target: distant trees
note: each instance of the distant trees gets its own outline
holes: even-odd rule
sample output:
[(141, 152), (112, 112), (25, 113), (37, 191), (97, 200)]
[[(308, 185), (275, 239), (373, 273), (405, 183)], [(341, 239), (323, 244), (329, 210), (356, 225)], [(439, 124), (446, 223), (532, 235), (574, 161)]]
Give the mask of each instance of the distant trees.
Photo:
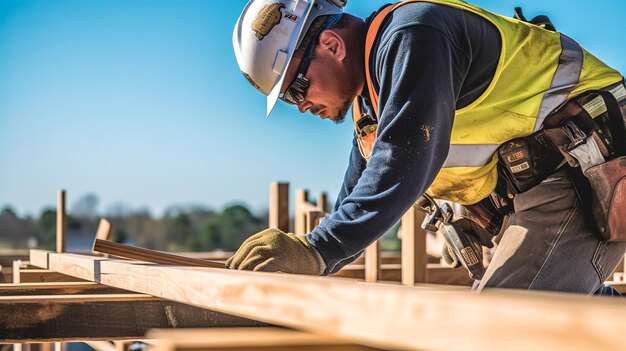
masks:
[(222, 213), (216, 215), (206, 221), (202, 226), (199, 234), (190, 238), (189, 247), (195, 250), (208, 250), (212, 247), (219, 248), (228, 251), (235, 251), (245, 239), (251, 235), (268, 227), (267, 216), (260, 218), (256, 217), (245, 207), (241, 205), (234, 205), (224, 209)]
[[(167, 209), (162, 217), (155, 219), (147, 209), (134, 210), (124, 204), (118, 203), (109, 207), (104, 215), (112, 224), (111, 240), (128, 243), (152, 249), (171, 251), (205, 251), (216, 250), (235, 251), (248, 236), (268, 227), (267, 214), (257, 216), (242, 204), (231, 205), (218, 212), (199, 206), (173, 206)], [(44, 209), (38, 218), (21, 218), (8, 206), (0, 212), (0, 248), (27, 248), (29, 244), (48, 249), (54, 249), (56, 237), (56, 209), (50, 208)], [(99, 198), (91, 193), (81, 197), (73, 204), (66, 218), (68, 238), (83, 237), (79, 242), (90, 242), (84, 238), (95, 235), (100, 216), (98, 212)], [(90, 249), (84, 246), (83, 250)]]
[(97, 213), (99, 201), (98, 196), (92, 193), (87, 194), (82, 196), (74, 203), (70, 212), (75, 216), (90, 219), (96, 219), (98, 212)]
[[(125, 204), (118, 203), (109, 206), (104, 215), (112, 224), (111, 240), (148, 248), (167, 251), (209, 251), (214, 250), (235, 251), (246, 238), (255, 233), (268, 227), (268, 214), (255, 215), (245, 206), (241, 204), (230, 205), (219, 212), (199, 206), (173, 206), (168, 208), (160, 218), (154, 218), (147, 209), (134, 210)], [(13, 209), (6, 207), (0, 211), (0, 248), (25, 248), (32, 246), (49, 249), (55, 249), (56, 227), (56, 209), (52, 208), (44, 209), (38, 218), (19, 218)], [(95, 234), (100, 216), (98, 212), (99, 198), (93, 194), (86, 194), (73, 204), (66, 218), (68, 239), (80, 237), (80, 245), (91, 242)], [(383, 250), (400, 250), (400, 243), (397, 237), (398, 224), (382, 237)], [(81, 247), (80, 250), (89, 250), (91, 247)]]
[(9, 248), (13, 249), (18, 248), (25, 248), (34, 243), (37, 245), (45, 240), (45, 234), (39, 231), (35, 221), (30, 218), (23, 219), (18, 217), (13, 209), (9, 207), (6, 207), (0, 211), (0, 248)]

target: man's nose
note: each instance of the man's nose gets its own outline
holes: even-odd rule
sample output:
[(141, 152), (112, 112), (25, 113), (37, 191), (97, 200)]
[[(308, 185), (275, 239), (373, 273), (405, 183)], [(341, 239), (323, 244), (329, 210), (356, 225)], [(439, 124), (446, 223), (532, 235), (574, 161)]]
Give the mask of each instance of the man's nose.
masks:
[(297, 106), (299, 111), (302, 113), (304, 113), (311, 108), (311, 103), (306, 100), (304, 100)]

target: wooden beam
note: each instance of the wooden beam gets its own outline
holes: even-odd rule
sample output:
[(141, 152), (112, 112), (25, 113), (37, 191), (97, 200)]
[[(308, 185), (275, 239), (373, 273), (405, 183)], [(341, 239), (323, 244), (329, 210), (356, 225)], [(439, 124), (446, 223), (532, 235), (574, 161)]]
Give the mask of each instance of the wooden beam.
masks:
[(80, 279), (54, 271), (43, 269), (20, 269), (19, 274), (15, 274), (13, 279), (14, 283), (40, 283), (63, 282), (77, 282), (82, 280)]
[(16, 284), (20, 283), (20, 278), (21, 262), (23, 261), (19, 260), (15, 260), (17, 261), (13, 261), (12, 266), (12, 282)]
[(277, 228), (285, 232), (290, 232), (289, 205), (289, 183), (279, 183), (275, 182), (270, 184), (270, 196), (269, 219), (269, 227)]
[(325, 216), (325, 212), (317, 210), (313, 210), (315, 211), (307, 211), (305, 214), (305, 233), (310, 233), (320, 222)]
[[(133, 264), (114, 260), (104, 260), (82, 256), (86, 267), (98, 260), (98, 270), (93, 277), (104, 284), (259, 320), (316, 333), (344, 338), (356, 343), (385, 348), (444, 350), (456, 349), (487, 350), (517, 350), (540, 349), (563, 350), (610, 350), (623, 348), (623, 341), (615, 336), (625, 332), (623, 317), (626, 313), (626, 306), (620, 299), (581, 296), (573, 294), (544, 293), (523, 291), (487, 290), (480, 294), (440, 290), (378, 284), (356, 284), (345, 280), (282, 274), (236, 271), (220, 269)], [(61, 261), (67, 254), (50, 253), (50, 260), (57, 256)]]
[[(432, 284), (442, 284), (449, 285), (470, 286), (473, 284), (473, 280), (468, 276), (467, 271), (460, 269), (454, 269), (445, 265), (429, 263), (427, 266), (427, 279), (425, 283)], [(402, 266), (399, 264), (382, 263), (380, 266), (380, 277), (379, 281), (391, 282), (396, 281), (400, 282), (402, 278)], [(333, 277), (360, 279), (365, 279), (365, 264), (351, 264), (344, 267), (338, 272), (333, 275)]]
[(402, 236), (402, 262), (402, 284), (411, 286), (417, 283), (427, 283), (427, 270), (426, 235), (426, 231), (420, 227), (424, 217), (424, 213), (412, 207), (403, 215), (401, 224)]
[(169, 264), (183, 266), (209, 267), (216, 268), (225, 268), (223, 263), (191, 258), (173, 254), (126, 245), (110, 241), (98, 239), (96, 237), (94, 244), (93, 251), (142, 261), (160, 264)]
[(142, 338), (150, 328), (238, 326), (260, 326), (260, 323), (196, 307), (139, 294), (126, 294), (122, 295), (72, 295), (0, 297), (0, 342), (25, 342), (97, 340), (132, 338)]
[(58, 194), (57, 201), (57, 217), (56, 226), (56, 252), (66, 252), (66, 248), (65, 227), (66, 229), (65, 220), (66, 216), (65, 215), (66, 194), (65, 190), (61, 190)]
[(317, 204), (317, 208), (322, 212), (329, 212), (328, 205), (327, 194), (324, 192), (320, 192), (318, 195)]
[[(381, 264), (401, 264), (401, 252), (397, 251), (383, 251), (381, 250), (380, 256)], [(358, 264), (363, 265), (365, 260), (364, 257), (366, 255), (362, 255), (357, 258), (351, 263), (349, 264)]]
[(380, 250), (380, 241), (376, 240), (365, 249), (365, 282), (376, 283), (381, 277)]
[(51, 252), (49, 251), (37, 249), (31, 249), (30, 252), (30, 263), (34, 266), (45, 269), (48, 269), (48, 254)]
[(297, 189), (295, 193), (295, 199), (294, 230), (294, 234), (306, 234), (306, 229), (305, 206), (308, 202), (308, 191), (301, 189)]
[(267, 328), (233, 328), (211, 329), (158, 329), (150, 331), (146, 336), (154, 341), (148, 350), (155, 351), (197, 351), (201, 350), (210, 351), (238, 350), (255, 351), (279, 351), (296, 350), (319, 351), (368, 351), (379, 350), (374, 348), (352, 344), (346, 341), (331, 337), (316, 335), (309, 333), (281, 328), (265, 327)]
[(99, 222), (99, 223), (96, 234), (96, 239), (105, 240), (109, 240), (110, 235), (111, 231), (111, 224), (107, 219), (103, 218), (101, 218)]
[(91, 282), (56, 282), (52, 283), (31, 283), (9, 284), (0, 284), (0, 296), (17, 296), (40, 295), (65, 295), (76, 294), (80, 295), (93, 294), (119, 294), (128, 293), (128, 291), (112, 287)]

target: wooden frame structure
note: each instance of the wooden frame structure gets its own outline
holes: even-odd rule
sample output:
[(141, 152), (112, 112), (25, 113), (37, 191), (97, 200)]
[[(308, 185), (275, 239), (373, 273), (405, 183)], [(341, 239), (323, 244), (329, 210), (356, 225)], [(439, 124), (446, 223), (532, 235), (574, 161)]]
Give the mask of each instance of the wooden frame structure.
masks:
[[(85, 340), (98, 351), (114, 351), (113, 344), (100, 340), (149, 339), (150, 350), (288, 350), (296, 348), (311, 350), (372, 350), (381, 349), (434, 350), (516, 350), (539, 349), (572, 350), (621, 349), (625, 344), (615, 336), (626, 330), (621, 323), (626, 307), (618, 298), (595, 298), (566, 294), (497, 290), (474, 294), (463, 288), (421, 283), (453, 276), (451, 269), (427, 262), (425, 234), (419, 226), (421, 214), (412, 208), (402, 219), (402, 257), (376, 252), (376, 280), (395, 280), (405, 285), (357, 283), (348, 279), (234, 271), (224, 269), (222, 263), (122, 245), (106, 241), (110, 232), (110, 223), (101, 221), (94, 249), (106, 251), (110, 256), (30, 250), (29, 261), (14, 261), (13, 280), (21, 284), (0, 284), (0, 342), (51, 342)], [(288, 184), (271, 185), (270, 223), (288, 227)], [(299, 224), (309, 231), (325, 213), (326, 197), (320, 196), (321, 207), (300, 203), (297, 208), (306, 211)], [(221, 330), (172, 330), (171, 327), (228, 327)], [(616, 272), (614, 285), (620, 290), (626, 290), (626, 284), (617, 280), (625, 275)], [(355, 260), (351, 268), (368, 265), (367, 257)], [(367, 276), (367, 269), (344, 269), (342, 273), (359, 272)], [(306, 192), (298, 191), (297, 199), (306, 201)], [(293, 329), (267, 328), (269, 324)], [(13, 350), (22, 350), (18, 343)], [(169, 328), (149, 331), (153, 328)]]
[[(223, 269), (167, 266), (71, 254), (63, 254), (35, 250), (31, 252), (31, 264), (107, 285), (265, 322), (349, 340), (356, 343), (385, 348), (448, 350), (453, 348), (490, 350), (563, 349), (577, 350), (618, 349), (623, 346), (623, 341), (616, 337), (626, 330), (622, 322), (626, 307), (620, 300), (605, 298), (592, 298), (574, 295), (509, 291), (486, 291), (480, 295), (442, 287), (418, 286), (411, 288), (382, 284), (362, 284), (336, 279), (279, 274), (232, 271)], [(519, 340), (520, 335), (533, 336)]]
[[(390, 281), (397, 281), (409, 286), (419, 283), (450, 284), (470, 286), (473, 282), (465, 271), (451, 268), (438, 262), (429, 262), (426, 244), (427, 232), (420, 227), (425, 215), (411, 207), (402, 218), (400, 227), (402, 247), (399, 259), (393, 262), (383, 261), (382, 256), (380, 241), (375, 241), (364, 252), (364, 258), (348, 265), (333, 276), (363, 279), (367, 282)], [(308, 191), (299, 188), (295, 194), (294, 232), (304, 234), (310, 232), (327, 214), (327, 199), (325, 193), (319, 193), (317, 206), (308, 202)], [(274, 200), (270, 200), (270, 221), (281, 208), (288, 211), (288, 206)], [(288, 183), (281, 183), (283, 200), (287, 202)], [(274, 199), (278, 197), (276, 185), (272, 185), (270, 199)], [(281, 217), (289, 217), (287, 213)]]

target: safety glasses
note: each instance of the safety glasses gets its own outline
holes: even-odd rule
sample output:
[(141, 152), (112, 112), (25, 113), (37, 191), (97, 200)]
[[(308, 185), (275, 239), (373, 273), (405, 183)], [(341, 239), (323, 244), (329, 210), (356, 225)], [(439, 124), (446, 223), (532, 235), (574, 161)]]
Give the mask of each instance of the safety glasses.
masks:
[(309, 67), (312, 60), (315, 49), (319, 36), (323, 30), (331, 27), (337, 23), (341, 17), (341, 13), (334, 16), (330, 16), (324, 24), (319, 28), (317, 32), (311, 40), (308, 45), (298, 68), (295, 79), (291, 82), (283, 94), (278, 97), (285, 102), (292, 105), (298, 105), (304, 101), (310, 85), (310, 81), (306, 76)]

